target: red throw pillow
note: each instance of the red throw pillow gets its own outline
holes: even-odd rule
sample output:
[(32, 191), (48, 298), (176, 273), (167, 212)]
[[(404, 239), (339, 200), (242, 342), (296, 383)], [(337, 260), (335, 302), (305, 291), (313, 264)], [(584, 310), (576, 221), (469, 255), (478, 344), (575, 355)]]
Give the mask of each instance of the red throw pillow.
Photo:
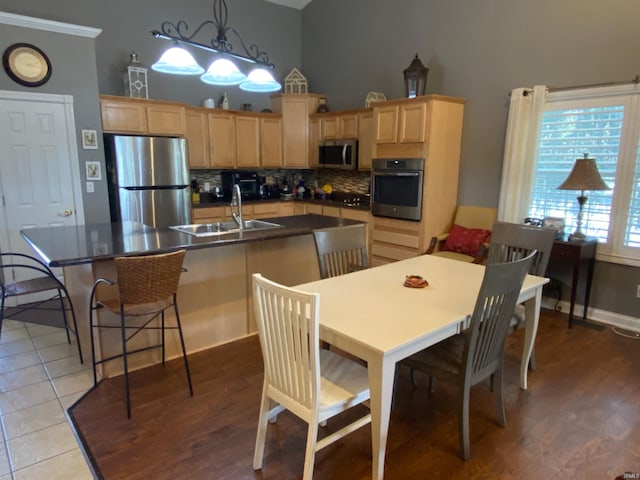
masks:
[(442, 250), (455, 252), (475, 257), (482, 244), (488, 240), (491, 234), (490, 230), (471, 228), (467, 228), (454, 224), (443, 246)]

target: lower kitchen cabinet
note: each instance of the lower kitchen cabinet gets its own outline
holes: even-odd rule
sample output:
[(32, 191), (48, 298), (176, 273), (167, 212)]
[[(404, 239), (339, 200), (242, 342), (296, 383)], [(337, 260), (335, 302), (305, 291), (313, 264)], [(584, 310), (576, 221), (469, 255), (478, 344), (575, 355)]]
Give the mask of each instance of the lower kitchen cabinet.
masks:
[(407, 221), (381, 217), (373, 217), (371, 224), (371, 262), (372, 266), (380, 265), (420, 255), (424, 252), (424, 236), (422, 231), (420, 222)]
[(226, 220), (225, 215), (225, 206), (216, 206), (212, 207), (208, 207), (192, 208), (192, 215), (193, 223), (202, 224), (221, 222)]

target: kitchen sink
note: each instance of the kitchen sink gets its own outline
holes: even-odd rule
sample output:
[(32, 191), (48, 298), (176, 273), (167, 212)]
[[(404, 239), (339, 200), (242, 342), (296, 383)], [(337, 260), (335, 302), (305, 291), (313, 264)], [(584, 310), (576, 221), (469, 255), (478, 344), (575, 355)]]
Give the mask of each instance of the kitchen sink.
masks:
[(236, 233), (243, 231), (254, 231), (281, 227), (281, 225), (275, 223), (254, 219), (243, 221), (244, 228), (240, 229), (236, 222), (231, 221), (227, 222), (220, 222), (205, 224), (195, 224), (172, 226), (169, 228), (198, 237), (212, 236)]

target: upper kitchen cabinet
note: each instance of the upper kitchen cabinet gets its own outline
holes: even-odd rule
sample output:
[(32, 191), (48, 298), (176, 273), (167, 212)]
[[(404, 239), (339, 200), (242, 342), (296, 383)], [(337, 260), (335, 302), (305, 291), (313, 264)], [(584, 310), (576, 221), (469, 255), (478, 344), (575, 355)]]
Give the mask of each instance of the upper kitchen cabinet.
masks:
[(100, 99), (102, 122), (102, 128), (104, 132), (119, 133), (127, 133), (157, 135), (169, 135), (184, 136), (186, 129), (186, 109), (184, 105), (170, 102), (105, 95), (101, 95)]
[(427, 97), (418, 97), (414, 99), (405, 99), (379, 103), (374, 105), (374, 118), (375, 138), (376, 144), (417, 143), (424, 142), (426, 137), (426, 124), (428, 104)]
[(350, 139), (357, 138), (358, 134), (358, 116), (356, 112), (338, 112), (334, 113), (327, 113), (318, 115), (320, 122), (320, 136), (321, 140), (343, 139)]
[(261, 159), (261, 166), (266, 167), (274, 167), (278, 168), (283, 166), (283, 149), (282, 126), (282, 117), (274, 115), (260, 117), (260, 137)]
[(373, 132), (373, 110), (369, 110), (358, 114), (358, 130), (357, 134), (358, 142), (358, 170), (371, 170), (374, 143)]
[(271, 98), (271, 107), (273, 112), (282, 114), (282, 134), (284, 150), (283, 159), (283, 167), (298, 168), (308, 168), (310, 156), (309, 148), (309, 115), (317, 110), (320, 100), (325, 96), (314, 94), (273, 94)]
[(240, 168), (253, 167), (259, 167), (261, 155), (260, 138), (260, 119), (255, 116), (243, 115), (235, 115), (236, 160), (236, 166)]
[(236, 128), (234, 116), (224, 111), (220, 111), (220, 113), (208, 113), (208, 120), (209, 144), (209, 159), (211, 168), (236, 168)]
[(186, 134), (189, 164), (191, 168), (210, 168), (209, 149), (208, 114), (209, 110), (204, 108), (190, 108), (186, 108)]

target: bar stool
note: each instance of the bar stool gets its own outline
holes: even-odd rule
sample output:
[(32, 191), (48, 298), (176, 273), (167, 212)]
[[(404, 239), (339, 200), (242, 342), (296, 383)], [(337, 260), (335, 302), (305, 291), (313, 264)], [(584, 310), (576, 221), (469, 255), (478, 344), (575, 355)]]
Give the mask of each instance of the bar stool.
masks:
[[(176, 295), (185, 253), (183, 249), (172, 253), (141, 256), (119, 257), (115, 259), (117, 283), (104, 278), (96, 280), (91, 290), (89, 319), (90, 323), (94, 385), (97, 385), (96, 366), (119, 358), (123, 358), (127, 415), (131, 419), (130, 391), (128, 369), (128, 355), (156, 348), (162, 348), (162, 363), (165, 364), (165, 329), (178, 329), (190, 395), (194, 396), (188, 362), (177, 304)], [(121, 329), (122, 353), (96, 361), (95, 349), (94, 329)], [(162, 330), (161, 343), (154, 344), (128, 351), (126, 343), (144, 329)], [(103, 308), (120, 317), (120, 325), (94, 323), (94, 311)], [(118, 298), (101, 300), (96, 299), (96, 290), (99, 284), (117, 285)], [(175, 310), (176, 326), (165, 326), (165, 310), (171, 307)], [(126, 317), (144, 317), (140, 322)], [(159, 318), (160, 326), (152, 322)]]

